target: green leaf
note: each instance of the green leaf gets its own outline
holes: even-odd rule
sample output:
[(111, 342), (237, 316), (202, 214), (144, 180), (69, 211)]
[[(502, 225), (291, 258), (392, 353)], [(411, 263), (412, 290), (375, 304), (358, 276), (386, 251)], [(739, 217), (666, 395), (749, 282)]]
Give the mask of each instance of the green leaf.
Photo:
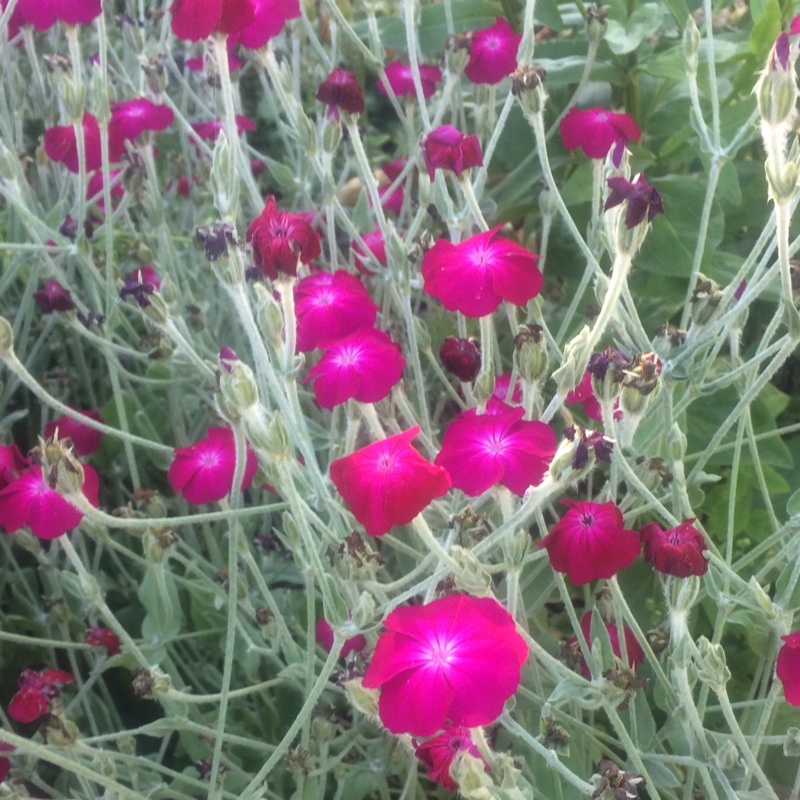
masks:
[(761, 61), (765, 59), (781, 31), (781, 12), (778, 0), (767, 0), (760, 15), (756, 20), (755, 11), (751, 4), (751, 9), (755, 23), (749, 39), (749, 52)]
[(790, 497), (787, 503), (787, 514), (790, 516), (795, 516), (800, 515), (800, 489), (797, 489)]
[(672, 15), (680, 31), (682, 32), (690, 15), (689, 9), (685, 0), (664, 0), (664, 3), (669, 11)]
[(180, 631), (182, 616), (180, 601), (173, 576), (163, 563), (149, 565), (137, 596), (147, 612), (142, 622), (142, 637), (155, 646), (176, 635)]
[(605, 39), (612, 52), (618, 55), (629, 53), (636, 49), (644, 39), (648, 38), (659, 30), (664, 14), (664, 10), (662, 6), (655, 3), (643, 3), (637, 7), (624, 23), (609, 18)]

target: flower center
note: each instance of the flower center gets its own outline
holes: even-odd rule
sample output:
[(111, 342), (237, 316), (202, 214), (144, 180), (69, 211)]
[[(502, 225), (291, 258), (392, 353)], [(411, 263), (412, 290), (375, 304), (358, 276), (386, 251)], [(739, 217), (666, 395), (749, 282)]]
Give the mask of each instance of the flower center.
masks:
[(430, 643), (430, 648), (428, 652), (429, 666), (435, 668), (444, 668), (450, 665), (454, 661), (456, 647), (452, 641), (445, 641), (443, 642), (438, 640)]
[(593, 526), (594, 522), (593, 516), (589, 513), (585, 513), (581, 518), (581, 522), (584, 526), (589, 527)]

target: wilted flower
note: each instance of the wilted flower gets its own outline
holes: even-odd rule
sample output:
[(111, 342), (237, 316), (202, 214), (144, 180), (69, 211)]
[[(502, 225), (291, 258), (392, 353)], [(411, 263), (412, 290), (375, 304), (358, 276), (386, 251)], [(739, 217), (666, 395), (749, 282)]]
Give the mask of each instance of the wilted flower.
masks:
[(452, 171), (459, 177), (464, 170), (483, 164), (481, 148), (477, 135), (465, 135), (449, 124), (433, 129), (422, 142), (423, 155), (430, 179), (433, 182), (435, 169), (442, 169)]
[(50, 313), (55, 311), (59, 311), (63, 312), (72, 310), (76, 308), (69, 291), (62, 286), (55, 279), (48, 279), (45, 284), (44, 288), (35, 292), (33, 296), (36, 303), (44, 313)]
[(134, 299), (141, 308), (146, 308), (150, 303), (149, 297), (160, 289), (161, 281), (152, 266), (146, 265), (135, 270), (125, 276), (122, 289), (119, 294), (122, 301), (130, 296)]
[(46, 713), (48, 706), (48, 701), (60, 696), (60, 686), (76, 682), (74, 676), (63, 671), (54, 669), (39, 672), (29, 669), (24, 669), (18, 681), (19, 690), (12, 698), (8, 707), (8, 715), (20, 723), (31, 723)]
[(663, 201), (657, 190), (645, 181), (643, 173), (639, 172), (633, 183), (620, 176), (608, 178), (608, 184), (611, 190), (604, 207), (605, 211), (627, 201), (627, 207), (625, 219), (625, 226), (629, 229), (636, 227), (647, 217), (647, 221), (651, 222), (656, 215), (664, 213)]
[(573, 389), (569, 391), (565, 399), (566, 405), (582, 404), (586, 415), (591, 419), (602, 422), (602, 412), (600, 404), (594, 394), (592, 386), (592, 377), (591, 373), (586, 371), (578, 385)]
[(439, 358), (445, 369), (456, 377), (462, 382), (471, 382), (478, 376), (481, 366), (481, 352), (479, 344), (475, 339), (458, 338), (450, 336), (443, 341), (439, 351)]
[[(410, 66), (404, 64), (399, 60), (388, 63), (385, 68), (386, 79), (393, 92), (397, 96), (407, 96), (416, 97), (416, 92), (413, 77), (413, 71)], [(442, 71), (435, 65), (419, 64), (420, 81), (423, 95), (426, 99), (431, 97), (436, 91), (436, 85), (442, 78)], [(388, 94), (382, 78), (377, 81), (378, 90), (383, 94)]]
[(692, 525), (695, 520), (689, 519), (666, 531), (656, 521), (642, 526), (639, 532), (644, 548), (644, 558), (648, 563), (652, 563), (655, 569), (664, 574), (684, 578), (694, 575), (699, 576), (707, 573), (709, 560), (702, 553), (707, 548), (703, 534)]
[[(77, 456), (87, 456), (93, 454), (99, 449), (103, 434), (101, 431), (84, 424), (74, 418), (65, 415), (49, 422), (45, 425), (44, 434), (45, 439), (52, 439), (57, 433), (60, 440), (69, 439)], [(103, 422), (99, 412), (91, 410), (87, 411), (78, 412), (83, 416), (97, 422)]]
[[(414, 739), (415, 754), (426, 768), (428, 778), (437, 783), (449, 791), (456, 791), (458, 786), (451, 776), (450, 769), (453, 762), (460, 753), (466, 752), (478, 759), (482, 758), (476, 746), (472, 741), (469, 728), (450, 725), (446, 725), (440, 734), (422, 743)], [(487, 764), (486, 770), (490, 771)]]
[(321, 83), (316, 94), (316, 99), (330, 106), (336, 107), (353, 114), (364, 112), (364, 99), (362, 90), (355, 76), (350, 72), (337, 67)]
[[(325, 618), (320, 618), (316, 628), (316, 641), (324, 647), (326, 651), (330, 652), (333, 646), (334, 638), (334, 633), (332, 628)], [(361, 633), (345, 641), (340, 653), (340, 657), (345, 658), (352, 652), (361, 652), (367, 645), (366, 639)]]
[(779, 650), (776, 665), (776, 674), (783, 684), (785, 700), (793, 706), (800, 706), (800, 631), (781, 637), (783, 644)]
[(615, 166), (619, 167), (625, 146), (629, 140), (639, 141), (642, 133), (631, 116), (627, 114), (614, 113), (602, 108), (579, 109), (574, 107), (560, 120), (559, 127), (564, 146), (570, 150), (581, 148), (588, 157), (596, 159), (605, 159), (609, 152), (614, 149), (612, 159)]
[(204, 40), (213, 33), (232, 34), (242, 31), (254, 20), (254, 0), (175, 0), (168, 10), (172, 16), (172, 30), (177, 38), (193, 41)]
[(517, 69), (517, 54), (522, 38), (522, 34), (516, 34), (510, 24), (505, 19), (497, 17), (493, 26), (470, 33), (469, 59), (464, 71), (467, 78), (475, 84), (496, 84)]
[(110, 629), (101, 627), (94, 627), (89, 629), (84, 639), (84, 643), (93, 646), (105, 647), (109, 655), (116, 655), (121, 653), (120, 642), (119, 636)]

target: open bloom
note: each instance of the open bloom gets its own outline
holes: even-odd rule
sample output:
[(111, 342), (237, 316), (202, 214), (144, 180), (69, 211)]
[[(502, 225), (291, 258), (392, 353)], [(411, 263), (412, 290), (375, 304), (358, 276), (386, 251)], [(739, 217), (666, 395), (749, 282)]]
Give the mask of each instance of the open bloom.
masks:
[[(643, 650), (632, 630), (625, 626), (623, 630), (627, 660), (627, 667), (633, 668), (644, 663), (645, 658)], [(619, 634), (620, 627), (615, 624), (605, 624), (614, 656), (624, 663)], [(591, 627), (592, 612), (588, 611), (583, 616), (580, 623), (581, 629), (591, 651), (592, 647)], [(582, 655), (580, 659), (581, 671), (586, 680), (591, 680), (591, 670)], [(566, 646), (578, 648), (578, 641), (577, 636), (567, 641)]]
[(479, 375), (481, 364), (481, 352), (479, 344), (475, 339), (468, 339), (449, 336), (443, 342), (439, 351), (439, 359), (446, 370), (463, 382), (471, 382)]
[(119, 293), (120, 299), (124, 300), (128, 297), (132, 297), (142, 309), (150, 305), (150, 296), (159, 290), (161, 285), (161, 280), (151, 265), (145, 265), (126, 275), (123, 281), (123, 286)]
[[(36, 537), (47, 540), (55, 538), (78, 526), (83, 517), (83, 513), (67, 501), (45, 478), (40, 467), (33, 466), (0, 491), (0, 524), (11, 534), (26, 524)], [(82, 465), (84, 473), (84, 482), (81, 490), (86, 499), (96, 508), (98, 502), (99, 481), (96, 473), (89, 465)]]
[(362, 90), (355, 76), (350, 72), (337, 67), (320, 83), (315, 98), (329, 106), (334, 106), (350, 113), (357, 114), (364, 111), (364, 99)]
[(295, 306), (297, 322), (297, 351), (306, 352), (319, 347), (329, 347), (340, 339), (362, 328), (370, 328), (375, 324), (378, 308), (359, 279), (343, 270), (332, 273), (316, 273), (302, 279), (295, 286)]
[(172, 31), (178, 38), (193, 41), (204, 40), (214, 32), (225, 34), (232, 34), (242, 31), (254, 20), (254, 7), (253, 0), (175, 0), (168, 10), (172, 16)]
[(776, 674), (783, 684), (785, 700), (793, 706), (800, 706), (800, 631), (781, 637), (783, 644), (778, 654), (776, 665)]
[(387, 396), (393, 387), (400, 379), (406, 364), (399, 347), (385, 332), (369, 328), (363, 328), (338, 341), (328, 349), (317, 364), (310, 369), (309, 380), (313, 380), (315, 398), (322, 407), (330, 409), (352, 398), (364, 403), (375, 403)]
[(491, 724), (501, 715), (506, 700), (518, 689), (521, 668), (528, 656), (528, 646), (518, 632), (512, 616), (493, 598), (476, 598), (464, 595), (451, 595), (423, 605), (395, 609), (385, 620), (387, 631), (381, 635), (363, 681), (365, 688), (381, 688), (379, 707), (380, 719), (389, 731), (396, 734), (409, 733), (415, 736), (431, 736), (448, 722), (458, 726), (475, 727)]
[(499, 483), (521, 497), (529, 487), (540, 483), (556, 450), (556, 437), (549, 425), (536, 421), (524, 421), (524, 408), (508, 406), (498, 401), (490, 401), (486, 414), (478, 415), (475, 409), (470, 409), (458, 415), (445, 432), (441, 449), (434, 462), (448, 470), (454, 487), (474, 497)]
[[(472, 741), (469, 728), (450, 725), (446, 725), (442, 733), (422, 743), (414, 742), (416, 757), (426, 766), (428, 778), (450, 791), (458, 790), (458, 785), (451, 776), (450, 769), (453, 762), (460, 753), (466, 752), (478, 759), (482, 758), (476, 746)], [(486, 771), (490, 770), (486, 765)]]
[(611, 191), (605, 203), (604, 211), (626, 202), (627, 206), (625, 224), (628, 229), (633, 228), (642, 223), (646, 216), (649, 223), (656, 215), (664, 213), (663, 200), (657, 190), (645, 181), (643, 173), (639, 172), (633, 183), (620, 176), (609, 178), (608, 183)]
[[(220, 133), (224, 128), (224, 123), (220, 120), (213, 120), (206, 122), (200, 122), (192, 123), (191, 127), (200, 138), (207, 141), (216, 141)], [(238, 135), (241, 136), (244, 131), (254, 131), (256, 126), (254, 122), (248, 117), (240, 114), (235, 114), (235, 121)]]
[(47, 712), (48, 701), (60, 696), (60, 686), (65, 684), (74, 683), (75, 679), (72, 675), (63, 671), (54, 669), (39, 672), (29, 669), (24, 669), (18, 681), (19, 690), (12, 698), (8, 707), (9, 716), (21, 723), (31, 723)]
[(448, 310), (461, 312), (469, 317), (480, 317), (494, 312), (503, 299), (521, 307), (541, 291), (543, 278), (536, 264), (537, 256), (517, 243), (498, 235), (501, 225), (471, 237), (456, 245), (440, 238), (424, 256), (421, 270), (426, 292), (441, 301)]
[(395, 525), (403, 525), (412, 521), (433, 499), (443, 496), (452, 485), (446, 469), (426, 461), (409, 443), (421, 430), (416, 426), (408, 430), (369, 445), (348, 456), (334, 461), (330, 466), (331, 479), (356, 518), (370, 536), (384, 535)]
[[(102, 0), (48, 0), (44, 2), (40, 0), (18, 0), (14, 9), (13, 18), (17, 24), (30, 24), (40, 31), (44, 31), (53, 27), (58, 20), (72, 25), (81, 24), (88, 24), (102, 13)], [(6, 2), (1, 5), (5, 8)]]
[[(79, 158), (75, 128), (72, 124), (52, 127), (46, 130), (44, 136), (44, 147), (46, 155), (54, 162), (61, 163), (70, 171), (77, 174), (79, 170)], [(100, 169), (102, 165), (99, 123), (90, 112), (84, 112), (82, 122), (84, 143), (85, 167), (87, 171)], [(109, 161), (114, 162), (119, 161), (124, 151), (124, 142), (109, 129)]]
[(120, 642), (119, 636), (110, 629), (101, 627), (94, 627), (89, 629), (84, 639), (84, 643), (93, 646), (105, 647), (107, 651), (108, 655), (116, 655), (121, 653)]
[(300, 17), (301, 13), (299, 0), (253, 0), (254, 13), (252, 21), (240, 31), (237, 37), (243, 46), (252, 49), (257, 49), (263, 47), (267, 41), (280, 33), (288, 20)]
[(522, 34), (516, 34), (510, 24), (504, 18), (496, 18), (495, 24), (487, 28), (470, 33), (469, 59), (464, 71), (465, 76), (474, 84), (496, 84), (517, 69), (517, 54), (522, 38)]
[(459, 177), (464, 170), (483, 164), (480, 142), (476, 135), (465, 135), (449, 124), (433, 129), (425, 138), (422, 143), (423, 154), (430, 180), (433, 181), (436, 168), (452, 171)]
[[(62, 440), (67, 438), (71, 440), (75, 453), (80, 456), (89, 456), (99, 449), (103, 434), (102, 432), (66, 415), (49, 422), (45, 425), (44, 434), (45, 439), (52, 439), (58, 430), (58, 439)], [(81, 415), (97, 422), (103, 422), (98, 411), (80, 411)]]
[(666, 531), (656, 521), (642, 526), (639, 532), (641, 540), (644, 545), (644, 558), (648, 563), (652, 563), (655, 569), (664, 574), (685, 578), (691, 575), (701, 576), (707, 572), (709, 560), (703, 555), (706, 545), (703, 534), (693, 526), (694, 519), (689, 519)]
[(36, 303), (44, 313), (50, 313), (56, 311), (69, 311), (76, 308), (69, 291), (62, 286), (55, 279), (48, 279), (45, 283), (44, 288), (35, 292), (33, 296)]
[(386, 247), (382, 232), (379, 228), (362, 235), (363, 242), (365, 247), (362, 247), (357, 241), (353, 241), (351, 245), (355, 267), (361, 273), (367, 275), (374, 273), (370, 266), (369, 254), (382, 266), (386, 266), (387, 262)]
[[(322, 645), (326, 651), (330, 652), (333, 646), (334, 638), (334, 633), (332, 628), (325, 618), (320, 618), (317, 625), (316, 632), (316, 642)], [(367, 645), (366, 639), (361, 633), (346, 640), (340, 653), (341, 658), (345, 658), (352, 652), (361, 652)]]
[(14, 481), (25, 468), (27, 463), (16, 444), (9, 445), (0, 445), (0, 491)]
[(601, 108), (580, 109), (573, 107), (560, 121), (559, 128), (564, 146), (570, 150), (581, 148), (588, 157), (596, 159), (605, 159), (613, 147), (613, 164), (619, 167), (625, 146), (629, 140), (639, 141), (642, 133), (631, 116), (627, 114), (614, 113)]
[(266, 277), (276, 281), (279, 273), (290, 276), (296, 276), (298, 261), (307, 264), (321, 254), (320, 240), (306, 216), (277, 210), (275, 197), (270, 195), (267, 199), (264, 210), (249, 226), (246, 233), (246, 240), (252, 243), (254, 260), (256, 265)]
[[(195, 504), (214, 502), (226, 496), (232, 489), (236, 460), (235, 445), (233, 431), (226, 427), (209, 427), (207, 437), (192, 445), (175, 449), (175, 457), (169, 469), (167, 477), (174, 490), (182, 493), (186, 501)], [(248, 445), (246, 456), (246, 462), (242, 484), (243, 490), (249, 487), (257, 470), (257, 462), (255, 454)]]
[(578, 385), (567, 394), (565, 401), (567, 405), (582, 404), (585, 413), (590, 419), (602, 422), (602, 410), (599, 402), (595, 396), (592, 385), (592, 374), (586, 371)]
[[(387, 82), (396, 96), (407, 96), (416, 97), (416, 92), (413, 77), (413, 72), (410, 66), (404, 64), (398, 60), (385, 65), (385, 73)], [(434, 65), (420, 64), (419, 69), (420, 79), (423, 95), (426, 99), (431, 97), (436, 92), (436, 85), (442, 78), (442, 71)], [(378, 90), (383, 94), (388, 94), (387, 90), (382, 79), (379, 79), (377, 83)]]
[(109, 124), (109, 136), (115, 136), (127, 140), (134, 140), (144, 131), (162, 131), (171, 125), (174, 119), (174, 114), (171, 108), (165, 105), (158, 105), (145, 98), (138, 98), (124, 102), (111, 102), (111, 118)]
[(554, 569), (567, 574), (573, 584), (582, 585), (596, 579), (612, 577), (619, 570), (633, 562), (639, 554), (641, 547), (639, 536), (635, 531), (624, 529), (622, 512), (613, 502), (601, 503), (561, 500), (570, 509), (538, 545), (547, 549), (549, 559)]

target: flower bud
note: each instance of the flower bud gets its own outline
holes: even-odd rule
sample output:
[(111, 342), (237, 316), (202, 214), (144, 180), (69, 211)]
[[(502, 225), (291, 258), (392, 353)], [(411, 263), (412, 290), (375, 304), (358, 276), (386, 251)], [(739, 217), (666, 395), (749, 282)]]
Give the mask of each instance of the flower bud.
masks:
[(531, 114), (537, 114), (542, 112), (546, 104), (547, 96), (544, 86), (544, 81), (546, 77), (546, 70), (532, 65), (519, 67), (516, 71), (511, 74), (512, 86), (512, 94), (516, 96), (524, 112)]
[(800, 169), (795, 161), (790, 161), (781, 167), (768, 157), (766, 165), (766, 175), (772, 197), (776, 203), (789, 203), (795, 195), (800, 174)]
[(732, 675), (727, 667), (724, 649), (720, 644), (712, 644), (705, 636), (701, 636), (697, 642), (698, 650), (696, 658), (697, 675), (700, 681), (710, 686), (713, 691), (721, 692)]
[(549, 363), (547, 344), (542, 327), (537, 324), (521, 325), (514, 339), (515, 350), (514, 357), (518, 372), (523, 381), (534, 383), (540, 381), (546, 376)]
[(333, 154), (337, 149), (342, 139), (342, 131), (340, 121), (333, 116), (329, 116), (325, 124), (322, 137), (323, 147), (324, 151), (329, 154)]
[(607, 8), (603, 6), (591, 5), (587, 10), (587, 23), (586, 27), (587, 35), (587, 39), (591, 42), (600, 42), (604, 37), (607, 27)]
[(755, 90), (759, 112), (762, 122), (769, 126), (781, 125), (789, 123), (794, 112), (797, 99), (797, 89), (794, 71), (794, 63), (796, 56), (790, 44), (789, 34), (785, 32), (779, 35), (771, 51), (766, 64), (756, 85)]
[(154, 699), (168, 695), (172, 689), (172, 684), (170, 676), (157, 667), (146, 668), (140, 667), (132, 671), (133, 679), (132, 684), (135, 695), (145, 699)]
[(476, 756), (463, 748), (457, 754), (450, 768), (450, 774), (458, 786), (460, 794), (467, 800), (492, 800), (493, 795), (489, 789), (492, 785), (492, 781), (486, 774), (486, 765), (482, 758)]
[(221, 369), (218, 376), (221, 401), (226, 412), (231, 419), (241, 417), (251, 408), (257, 405), (259, 401), (258, 390), (252, 369), (242, 362), (230, 351), (233, 358), (225, 358), (221, 352), (220, 357)]
[(279, 351), (282, 345), (283, 317), (280, 305), (271, 292), (261, 283), (256, 282), (253, 287), (257, 299), (256, 318), (260, 329), (265, 338), (275, 351)]
[(625, 414), (643, 414), (658, 394), (661, 386), (661, 362), (653, 352), (634, 356), (624, 367), (624, 377), (622, 381), (622, 391), (620, 397), (620, 405)]
[(148, 528), (144, 534), (142, 542), (145, 558), (150, 562), (154, 564), (159, 564), (164, 562), (169, 556), (171, 552), (179, 540), (179, 536), (174, 528)]
[(800, 728), (794, 727), (789, 727), (786, 732), (786, 739), (783, 746), (783, 753), (785, 757), (795, 759), (800, 757)]
[(476, 596), (483, 596), (488, 592), (490, 584), (490, 578), (483, 568), (477, 557), (468, 549), (455, 545), (450, 548), (450, 553), (455, 562), (462, 568), (456, 578), (456, 584), (459, 589), (468, 594)]
[(700, 34), (696, 24), (692, 16), (689, 17), (683, 33), (683, 44), (684, 56), (687, 67), (688, 74), (693, 76), (696, 75), (698, 66), (698, 55), (700, 44)]
[(709, 322), (713, 317), (721, 299), (723, 291), (719, 284), (700, 273), (694, 290), (691, 297), (692, 319), (692, 325), (703, 325)]
[(290, 437), (279, 412), (274, 412), (270, 417), (259, 403), (246, 409), (243, 415), (244, 428), (248, 440), (252, 443), (253, 447), (267, 454), (273, 463), (279, 463), (288, 459), (291, 455)]
[(351, 680), (346, 681), (343, 686), (348, 698), (354, 707), (360, 712), (373, 719), (374, 721), (379, 722), (379, 713), (378, 709), (379, 689), (367, 689), (362, 686), (362, 678), (356, 678)]
[(541, 215), (544, 217), (553, 217), (557, 212), (558, 208), (555, 196), (548, 186), (544, 186), (541, 190), (538, 196), (538, 203)]
[(211, 177), (211, 184), (213, 191), (215, 207), (223, 220), (233, 218), (238, 201), (239, 191), (239, 178), (234, 157), (233, 149), (224, 130), (221, 129), (216, 141), (212, 158)]

